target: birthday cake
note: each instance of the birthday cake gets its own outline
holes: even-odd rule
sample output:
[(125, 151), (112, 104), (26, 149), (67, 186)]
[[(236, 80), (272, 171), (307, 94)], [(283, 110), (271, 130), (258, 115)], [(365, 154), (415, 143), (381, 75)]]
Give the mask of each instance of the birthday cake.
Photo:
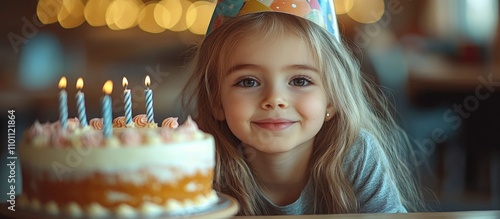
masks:
[(102, 119), (92, 119), (86, 127), (82, 128), (77, 118), (68, 119), (67, 128), (62, 129), (59, 122), (41, 124), (37, 122), (26, 131), (20, 151), (23, 185), (23, 193), (19, 199), (21, 207), (37, 212), (53, 215), (72, 217), (136, 217), (170, 215), (183, 215), (205, 209), (216, 203), (218, 198), (212, 187), (215, 153), (213, 137), (199, 130), (195, 122), (188, 118), (183, 124), (179, 125), (176, 118), (166, 118), (158, 128), (156, 124), (147, 123), (144, 115), (137, 115), (132, 124), (125, 124), (123, 116), (114, 119), (111, 137), (102, 136)]

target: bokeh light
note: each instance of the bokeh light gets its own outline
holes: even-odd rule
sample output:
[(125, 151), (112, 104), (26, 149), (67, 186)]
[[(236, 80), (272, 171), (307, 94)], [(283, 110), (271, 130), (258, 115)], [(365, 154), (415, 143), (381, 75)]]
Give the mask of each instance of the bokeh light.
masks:
[[(74, 28), (81, 25), (86, 21), (89, 25), (94, 27), (107, 26), (113, 30), (122, 30), (132, 28), (136, 26), (145, 32), (154, 33), (161, 33), (167, 30), (178, 32), (189, 30), (192, 33), (199, 35), (205, 34), (207, 28), (214, 9), (218, 1), (206, 0), (90, 0), (39, 0), (37, 6), (37, 15), (42, 24), (48, 24), (59, 22), (62, 27), (67, 28)], [(359, 23), (374, 23), (381, 19), (384, 14), (384, 9), (385, 5), (383, 0), (335, 0), (335, 10), (337, 15), (344, 14)], [(298, 10), (304, 10), (304, 13), (309, 12), (308, 3), (305, 8), (295, 4), (295, 0), (287, 0), (284, 2), (276, 3), (272, 6), (278, 8), (283, 11)]]
[(162, 27), (156, 22), (154, 15), (154, 12), (157, 5), (157, 3), (155, 2), (149, 2), (151, 3), (147, 3), (145, 7), (143, 7), (139, 14), (138, 23), (139, 28), (143, 30), (144, 31), (151, 33), (160, 33), (166, 30)]
[(82, 1), (78, 0), (63, 0), (62, 3), (60, 10), (58, 14), (58, 20), (61, 26), (65, 28), (74, 28), (79, 26), (85, 22), (84, 11), (84, 5)]
[(162, 27), (166, 29), (170, 29), (171, 28), (179, 22), (182, 16), (182, 4), (177, 0), (161, 0), (156, 6), (154, 12), (154, 16), (157, 23)]
[(61, 8), (61, 1), (57, 0), (39, 0), (37, 6), (37, 15), (42, 24), (49, 24), (54, 23), (58, 21), (58, 14)]
[(179, 11), (181, 18), (177, 23), (170, 28), (169, 28), (170, 30), (178, 32), (187, 30), (188, 28), (185, 17), (187, 13), (188, 8), (190, 7), (192, 3), (190, 1), (186, 0), (175, 0), (177, 1), (182, 5), (182, 9), (183, 10)]
[(385, 5), (383, 0), (354, 0), (352, 9), (347, 12), (348, 15), (354, 20), (361, 23), (374, 23), (378, 21), (383, 15), (384, 13), (384, 9)]
[(85, 6), (84, 13), (85, 18), (89, 24), (90, 25), (96, 27), (101, 26), (105, 26), (106, 24), (106, 11), (108, 7), (111, 2), (111, 0), (88, 0), (88, 1)]
[(137, 21), (140, 11), (144, 5), (142, 1), (134, 0), (114, 0), (107, 9), (106, 14), (106, 22), (108, 26), (112, 29), (116, 28), (122, 30), (131, 28), (137, 25)]
[(348, 12), (353, 8), (354, 4), (354, 0), (336, 0), (335, 3), (335, 8), (336, 14), (344, 14)]
[(210, 19), (206, 19), (211, 17), (215, 8), (215, 4), (207, 1), (195, 1), (188, 9), (186, 15), (186, 24), (191, 32), (195, 34), (201, 35), (205, 34), (209, 24)]

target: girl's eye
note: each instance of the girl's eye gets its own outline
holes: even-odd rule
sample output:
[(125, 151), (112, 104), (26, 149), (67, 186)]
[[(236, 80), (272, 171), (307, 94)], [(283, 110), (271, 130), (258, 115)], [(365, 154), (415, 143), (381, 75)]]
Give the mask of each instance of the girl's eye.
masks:
[(236, 85), (238, 86), (245, 87), (255, 87), (260, 85), (255, 79), (249, 78), (244, 78), (246, 79), (241, 79), (243, 80), (238, 81)]
[(304, 77), (297, 77), (299, 78), (295, 78), (290, 81), (289, 84), (293, 86), (307, 86), (311, 84), (311, 80), (308, 79)]

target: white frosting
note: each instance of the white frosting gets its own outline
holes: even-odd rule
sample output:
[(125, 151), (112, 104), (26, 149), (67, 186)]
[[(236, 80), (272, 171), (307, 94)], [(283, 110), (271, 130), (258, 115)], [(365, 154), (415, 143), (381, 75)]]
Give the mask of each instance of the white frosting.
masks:
[(143, 204), (139, 210), (141, 214), (142, 214), (150, 216), (159, 216), (162, 212), (163, 214), (163, 210), (161, 206), (153, 203), (151, 203), (147, 202)]
[(38, 199), (34, 199), (31, 203), (31, 208), (36, 211), (40, 211), (41, 209), (41, 204), (39, 200)]
[(92, 218), (103, 217), (105, 217), (109, 215), (110, 214), (108, 210), (100, 205), (101, 204), (96, 203), (92, 203), (86, 210), (87, 215)]
[(53, 201), (50, 201), (46, 203), (45, 207), (45, 211), (52, 215), (58, 215), (59, 213), (59, 209), (57, 204)]
[[(151, 175), (161, 182), (172, 182), (184, 175), (193, 175), (198, 172), (212, 171), (215, 164), (214, 158), (215, 154), (214, 140), (211, 135), (206, 134), (202, 139), (183, 142), (168, 143), (164, 143), (143, 147), (129, 147), (69, 148), (64, 149), (47, 147), (42, 148), (25, 146), (20, 148), (21, 160), (23, 163), (23, 168), (33, 169), (40, 175), (35, 177), (41, 177), (45, 173), (53, 180), (67, 180), (84, 178), (97, 171), (100, 172), (118, 174), (121, 180), (141, 184), (145, 182), (145, 178), (129, 173), (139, 170)], [(115, 180), (111, 176), (109, 180)]]
[(134, 208), (126, 204), (122, 204), (117, 208), (116, 212), (117, 216), (125, 218), (129, 218), (136, 217), (137, 212), (136, 211)]
[[(150, 186), (155, 191), (161, 191), (161, 184), (176, 183), (180, 179), (197, 174), (211, 174), (215, 166), (215, 146), (213, 137), (200, 131), (192, 120), (188, 119), (188, 122), (176, 131), (152, 128), (134, 129), (116, 128), (111, 138), (103, 138), (101, 133), (89, 128), (85, 129), (73, 129), (67, 132), (59, 132), (55, 129), (46, 130), (47, 126), (35, 126), (30, 134), (20, 145), (20, 157), (24, 170), (34, 180), (26, 183), (33, 192), (43, 189), (38, 187), (37, 181), (68, 181), (83, 180), (97, 174), (110, 184), (115, 184), (119, 182)], [(170, 199), (166, 201), (154, 193), (143, 197), (143, 201), (138, 208), (125, 204), (121, 204), (117, 207), (108, 209), (96, 202), (80, 206), (77, 202), (70, 202), (60, 206), (53, 200), (41, 202), (35, 198), (28, 200), (24, 195), (20, 200), (20, 206), (52, 215), (64, 215), (74, 217), (99, 218), (108, 217), (113, 215), (122, 218), (131, 218), (139, 216), (157, 216), (165, 213), (172, 215), (191, 213), (208, 207), (217, 201), (217, 194), (213, 191), (208, 195), (199, 195), (193, 200), (181, 201)], [(131, 196), (123, 191), (109, 191), (105, 194), (106, 202), (117, 204), (130, 201)], [(188, 192), (202, 192), (206, 185), (195, 182), (189, 182), (183, 189)]]
[(83, 211), (80, 206), (76, 203), (74, 202), (70, 202), (66, 207), (66, 213), (73, 216), (80, 217), (83, 215)]
[(27, 198), (22, 196), (23, 208), (38, 211), (42, 211), (46, 213), (55, 215), (55, 214), (59, 213), (59, 209), (65, 209), (63, 213), (69, 215), (72, 217), (80, 217), (84, 215), (91, 218), (99, 218), (108, 217), (112, 214), (121, 218), (130, 218), (139, 216), (148, 216), (146, 217), (158, 216), (164, 213), (171, 215), (179, 215), (204, 210), (216, 203), (218, 199), (216, 192), (212, 191), (209, 195), (205, 196), (201, 195), (196, 198), (194, 202), (191, 201), (181, 202), (171, 199), (163, 206), (150, 202), (146, 202), (137, 208), (124, 204), (115, 209), (107, 209), (96, 203), (93, 203), (86, 208), (82, 207), (76, 203), (72, 202), (64, 206), (59, 206), (53, 201), (48, 201), (43, 209), (40, 208), (40, 202), (36, 199), (30, 200)]

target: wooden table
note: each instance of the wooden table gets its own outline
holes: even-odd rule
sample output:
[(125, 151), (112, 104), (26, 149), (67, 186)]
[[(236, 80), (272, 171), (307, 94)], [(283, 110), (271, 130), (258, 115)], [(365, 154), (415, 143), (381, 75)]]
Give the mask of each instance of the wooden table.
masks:
[(500, 219), (500, 210), (492, 210), (490, 211), (473, 211), (451, 212), (441, 212), (419, 213), (395, 214), (349, 214), (327, 215), (305, 215), (283, 216), (256, 216), (252, 217), (248, 216), (238, 216), (232, 218), (234, 219), (261, 219), (265, 218), (278, 219), (331, 219), (394, 219), (413, 219), (417, 218), (430, 219), (488, 219)]
[[(491, 93), (499, 90), (498, 83), (500, 80), (500, 63), (486, 64), (473, 64), (455, 63), (441, 56), (432, 54), (418, 54), (409, 52), (406, 58), (409, 68), (409, 72), (407, 86), (410, 97), (415, 97), (421, 94), (431, 92), (435, 93), (440, 92), (446, 93), (461, 92), (474, 94), (479, 88), (481, 94), (489, 92)], [(485, 83), (491, 85), (486, 88)]]

